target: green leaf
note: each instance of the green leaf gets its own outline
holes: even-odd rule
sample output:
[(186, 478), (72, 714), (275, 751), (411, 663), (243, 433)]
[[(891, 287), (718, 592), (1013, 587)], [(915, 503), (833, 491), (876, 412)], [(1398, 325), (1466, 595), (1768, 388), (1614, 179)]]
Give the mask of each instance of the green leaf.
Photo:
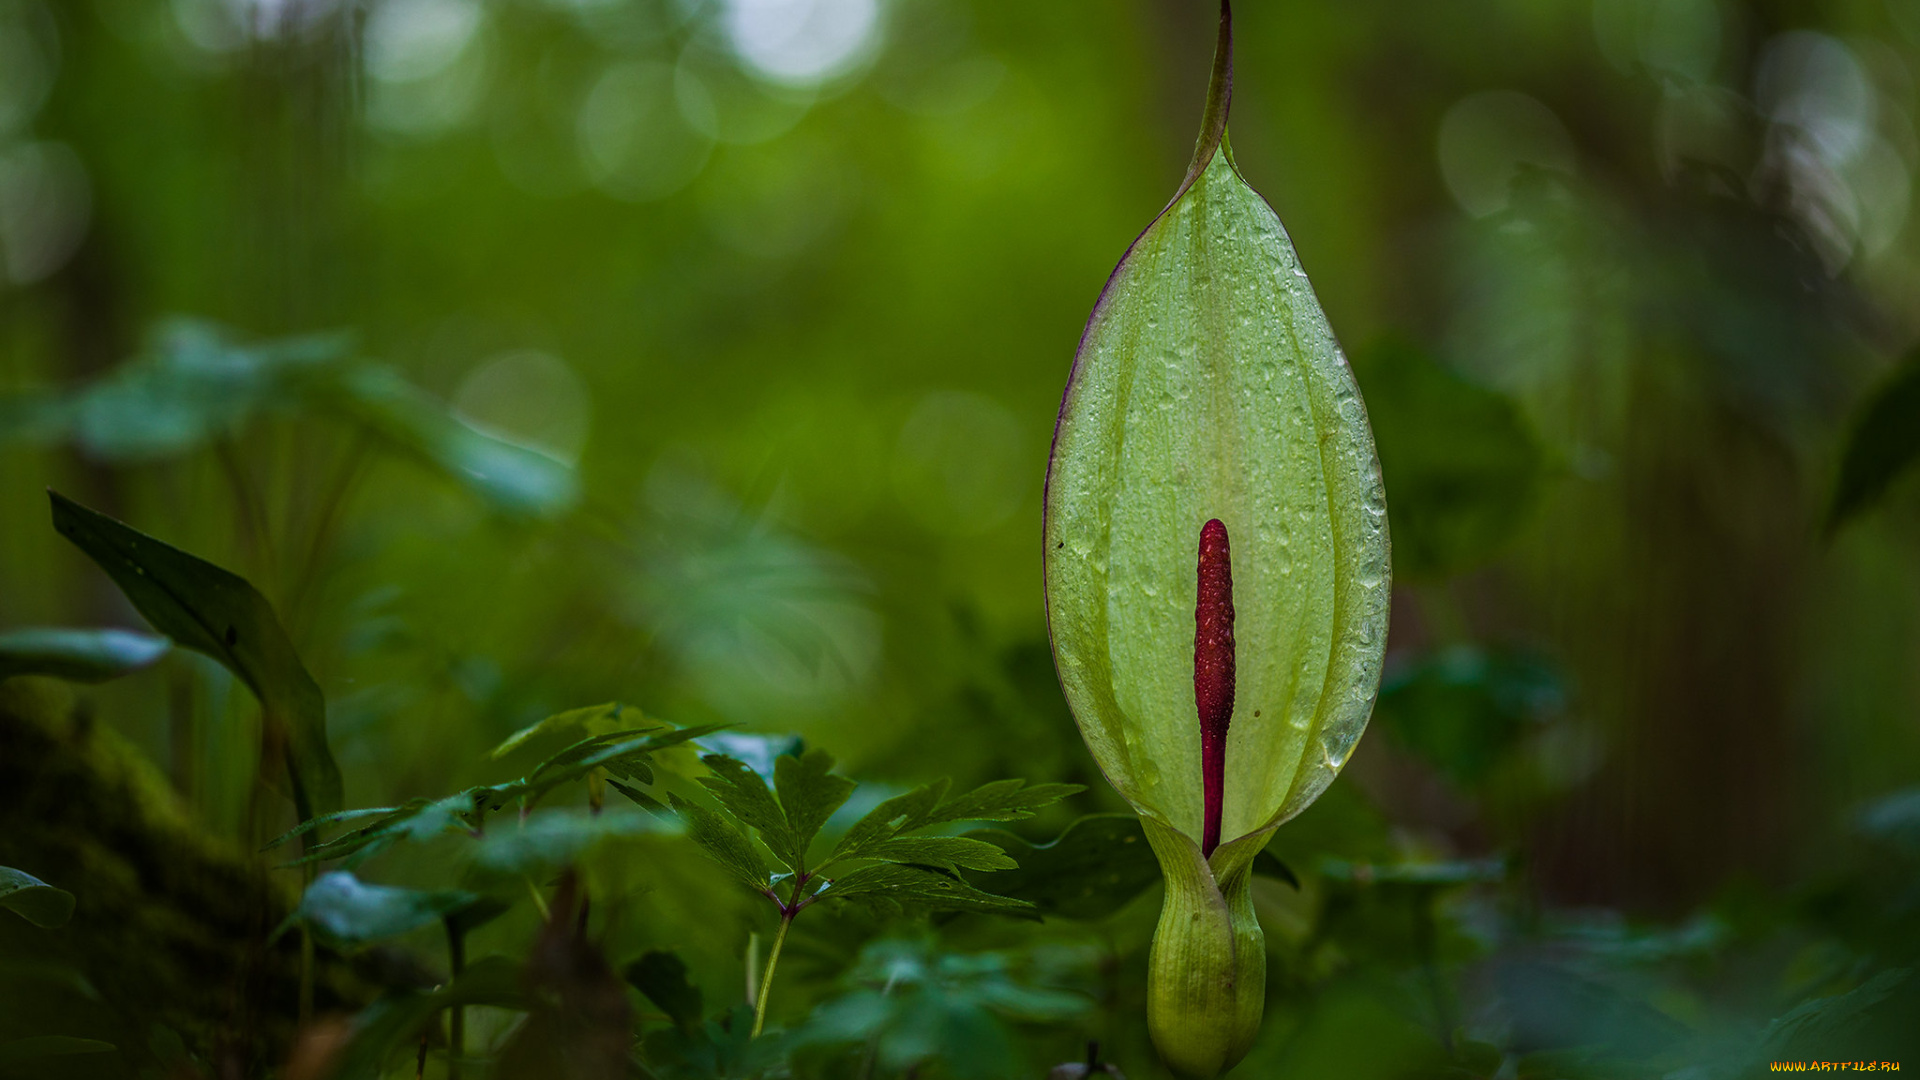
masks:
[(1544, 660), (1524, 653), (1486, 650), (1465, 645), (1447, 648), (1399, 665), (1383, 682), (1374, 717), (1398, 743), (1431, 763), (1465, 786), (1479, 783), (1534, 729), (1564, 703), (1565, 690), (1558, 671)]
[(180, 645), (218, 660), (247, 685), (261, 703), (267, 739), (283, 747), (296, 808), (301, 819), (340, 809), (341, 779), (326, 738), (326, 705), (321, 690), (305, 668), (265, 597), (240, 577), (51, 492), (54, 527), (103, 568), (146, 620)]
[(786, 841), (791, 844), (795, 870), (802, 868), (807, 849), (825, 823), (848, 799), (856, 787), (855, 782), (832, 774), (834, 759), (826, 751), (815, 749), (802, 757), (782, 756), (777, 759), (775, 787), (786, 824)]
[(309, 885), (287, 923), (306, 925), (320, 942), (340, 950), (355, 950), (381, 940), (396, 937), (485, 903), (485, 896), (462, 890), (429, 891), (368, 884), (346, 871), (332, 871), (317, 878)]
[(572, 468), (539, 452), (516, 446), (478, 431), (459, 420), (444, 405), (388, 368), (368, 365), (350, 370), (332, 390), (337, 408), (396, 445), (444, 471), (505, 512), (549, 518), (569, 510), (578, 501), (578, 483)]
[(656, 950), (648, 952), (625, 968), (624, 978), (685, 1031), (692, 1031), (701, 1024), (703, 1016), (703, 996), (700, 990), (688, 981), (686, 964), (674, 953)]
[(883, 863), (859, 869), (835, 879), (817, 894), (819, 898), (840, 900), (863, 899), (885, 908), (906, 908), (929, 911), (964, 911), (1038, 918), (1034, 905), (1025, 901), (984, 892), (954, 876), (903, 864)]
[(117, 1048), (111, 1043), (92, 1039), (53, 1035), (32, 1037), (0, 1042), (0, 1066), (47, 1058), (115, 1052)]
[(797, 867), (804, 855), (798, 851), (785, 815), (762, 777), (740, 760), (721, 754), (709, 754), (701, 759), (715, 775), (701, 778), (700, 783), (715, 795), (724, 809), (740, 823), (757, 831), (770, 850), (791, 869)]
[(448, 984), (429, 992), (393, 991), (381, 997), (355, 1017), (350, 1038), (330, 1076), (335, 1080), (378, 1080), (386, 1075), (385, 1064), (404, 1047), (411, 1052), (417, 1044), (418, 1035), (440, 1011), (454, 1005), (476, 1005), (524, 1011), (529, 1005), (525, 988), (525, 974), (521, 966), (502, 957), (488, 957), (476, 961)]
[(1789, 1051), (1831, 1042), (1835, 1037), (1844, 1035), (1868, 1013), (1899, 989), (1913, 973), (1909, 967), (1882, 971), (1852, 990), (1842, 994), (1810, 998), (1770, 1023), (1765, 1032), (1761, 1058), (1787, 1056)]
[(1909, 354), (1894, 375), (1873, 392), (1856, 416), (1846, 442), (1838, 482), (1826, 522), (1829, 533), (1878, 502), (1900, 476), (1920, 460), (1920, 350)]
[(64, 925), (72, 915), (75, 905), (74, 896), (21, 871), (0, 865), (0, 906), (12, 911), (37, 926), (50, 928)]
[(1207, 521), (1222, 520), (1230, 539), (1237, 679), (1224, 781), (1222, 841), (1254, 834), (1304, 810), (1345, 764), (1368, 719), (1384, 656), (1391, 577), (1387, 509), (1365, 404), (1283, 226), (1237, 169), (1225, 134), (1232, 72), (1230, 22), (1224, 9), (1215, 71), (1194, 163), (1172, 201), (1128, 249), (1094, 307), (1077, 352), (1058, 418), (1045, 495), (1044, 568), (1052, 642), (1063, 689), (1083, 735), (1104, 773), (1129, 802), (1191, 836), (1202, 836), (1203, 789), (1194, 685), (1197, 542)]
[(1464, 379), (1405, 341), (1386, 340), (1357, 357), (1354, 373), (1365, 390), (1391, 515), (1396, 576), (1435, 577), (1461, 572), (1495, 553), (1522, 526), (1537, 500), (1544, 474), (1544, 459), (1537, 441), (1515, 404), (1503, 395)]
[(847, 859), (860, 857), (868, 849), (918, 825), (925, 820), (942, 801), (950, 785), (950, 780), (943, 779), (884, 801), (863, 817), (844, 835), (822, 866)]
[(548, 871), (573, 864), (601, 844), (649, 835), (669, 835), (679, 832), (679, 822), (631, 809), (609, 807), (597, 814), (577, 809), (555, 809), (536, 812), (517, 824), (491, 829), (474, 851), (474, 868), (482, 879), (490, 877), (507, 877)]
[(565, 731), (587, 728), (595, 722), (618, 718), (623, 710), (617, 701), (604, 704), (568, 710), (547, 717), (514, 733), (492, 750), (489, 756), (496, 760), (509, 754), (539, 736)]
[(172, 643), (165, 638), (121, 630), (26, 629), (0, 634), (0, 680), (19, 675), (46, 675), (78, 682), (94, 683), (109, 680), (150, 666), (167, 653)]
[(898, 837), (875, 845), (863, 857), (888, 862), (927, 865), (953, 872), (958, 870), (995, 871), (1011, 869), (1018, 865), (1002, 848), (980, 840), (958, 837)]
[(991, 883), (996, 892), (1034, 903), (1041, 913), (1085, 920), (1100, 919), (1115, 912), (1162, 878), (1137, 816), (1130, 814), (1096, 814), (1079, 818), (1049, 844), (1037, 845), (1004, 830), (982, 830), (968, 835), (1000, 848), (1017, 866), (994, 875)]
[(757, 891), (764, 891), (769, 887), (771, 872), (749, 838), (730, 820), (721, 814), (682, 799), (676, 795), (670, 795), (672, 807), (686, 823), (689, 836), (707, 856), (729, 871), (742, 883)]
[(906, 825), (903, 831), (960, 821), (1009, 821), (1029, 818), (1040, 809), (1085, 790), (1083, 785), (1053, 783), (1028, 786), (1025, 780), (1010, 779), (992, 782), (943, 802), (922, 817)]

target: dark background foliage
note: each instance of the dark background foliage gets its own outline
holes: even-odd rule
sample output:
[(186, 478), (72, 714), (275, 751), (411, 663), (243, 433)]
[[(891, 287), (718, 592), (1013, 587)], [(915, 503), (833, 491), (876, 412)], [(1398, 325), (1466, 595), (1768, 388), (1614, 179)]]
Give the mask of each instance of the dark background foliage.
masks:
[[(1078, 814), (1118, 810), (1066, 714), (1047, 652), (1038, 560), (1040, 481), (1068, 360), (1099, 285), (1186, 167), (1205, 83), (1214, 12), (1198, 0), (0, 0), (0, 626), (144, 626), (106, 577), (48, 527), (46, 487), (243, 574), (270, 600), (325, 694), (348, 806), (386, 805), (504, 778), (486, 752), (509, 733), (559, 710), (614, 698), (681, 725), (719, 723), (828, 748), (875, 799), (936, 778), (1085, 783), (1089, 791), (1010, 830), (1044, 844)], [(1916, 1050), (1920, 800), (1920, 409), (1913, 176), (1920, 163), (1920, 5), (1908, 0), (1505, 0), (1252, 4), (1241, 5), (1232, 137), (1239, 166), (1282, 216), (1358, 376), (1378, 433), (1397, 561), (1392, 633), (1380, 709), (1346, 776), (1273, 845), (1301, 882), (1258, 884), (1272, 958), (1268, 1024), (1242, 1076), (1740, 1075), (1771, 1059), (1892, 1060)], [(1155, 888), (1115, 851), (1112, 905), (1044, 881), (1070, 913), (1038, 924), (861, 916), (798, 923), (772, 1016), (801, 1075), (1037, 1075), (1093, 1040), (1132, 1077), (1158, 1075), (1138, 1023)], [(477, 933), (475, 950), (513, 956), (577, 1010), (474, 1029), (522, 1062), (584, 1015), (620, 1014), (611, 971), (671, 948), (717, 1018), (743, 1001), (741, 959), (770, 916), (681, 843), (650, 836), (602, 857), (590, 947), (539, 930), (527, 906)], [(261, 737), (250, 696), (218, 665), (180, 651), (140, 674), (75, 692), (80, 714), (134, 746), (179, 801), (149, 842), (207, 868), (293, 824), (255, 785)], [(215, 1067), (217, 1054), (156, 1022), (131, 1049), (80, 931), (0, 921), (0, 1003), (0, 1038), (113, 1036), (117, 1070)], [(761, 1065), (631, 998), (663, 1075), (749, 1075)], [(0, 864), (25, 866), (47, 804), (17, 797), (0, 816)], [(360, 870), (395, 885), (446, 886), (455, 857), (434, 848)], [(104, 812), (72, 815), (79, 838), (117, 827)]]

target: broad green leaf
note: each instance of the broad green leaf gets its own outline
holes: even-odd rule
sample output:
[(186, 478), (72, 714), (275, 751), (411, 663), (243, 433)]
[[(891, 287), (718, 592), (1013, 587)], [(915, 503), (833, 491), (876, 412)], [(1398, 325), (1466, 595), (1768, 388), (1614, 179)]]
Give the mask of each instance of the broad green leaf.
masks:
[(734, 875), (740, 882), (757, 891), (765, 891), (769, 886), (771, 872), (750, 839), (726, 816), (676, 796), (670, 796), (672, 808), (686, 821), (689, 836), (707, 856)]
[(115, 1052), (117, 1048), (111, 1043), (99, 1040), (66, 1036), (46, 1035), (0, 1042), (0, 1066), (47, 1058)]
[(18, 675), (46, 675), (78, 682), (102, 682), (148, 667), (167, 653), (172, 643), (164, 638), (122, 630), (27, 629), (0, 634), (0, 680)]
[(679, 822), (631, 809), (610, 806), (598, 814), (576, 809), (552, 809), (534, 813), (518, 823), (502, 823), (489, 831), (474, 852), (474, 868), (481, 879), (543, 872), (570, 865), (604, 843), (654, 835), (678, 833)]
[(195, 319), (169, 319), (159, 324), (139, 354), (84, 389), (71, 402), (71, 437), (90, 457), (112, 460), (149, 460), (195, 449), (214, 439), (235, 436), (261, 412), (298, 405), (312, 383), (331, 374), (350, 351), (350, 337), (333, 333), (243, 345), (227, 327)]
[(1395, 576), (1441, 576), (1467, 569), (1491, 555), (1518, 530), (1537, 501), (1545, 468), (1539, 444), (1516, 405), (1503, 395), (1464, 379), (1404, 341), (1388, 340), (1360, 353), (1354, 369), (1365, 392), (1390, 509)]
[(834, 759), (825, 751), (816, 749), (800, 757), (782, 756), (777, 759), (775, 786), (787, 827), (788, 840), (793, 846), (795, 868), (799, 869), (809, 846), (829, 817), (845, 803), (856, 787), (853, 781), (832, 774)]
[(369, 884), (344, 871), (335, 871), (320, 876), (308, 886), (288, 923), (306, 925), (318, 940), (334, 949), (353, 950), (389, 938), (396, 937), (485, 903), (485, 896), (462, 890), (429, 891)]
[(472, 428), (454, 416), (447, 407), (388, 368), (369, 365), (352, 369), (333, 387), (335, 406), (395, 445), (427, 461), (458, 480), (503, 511), (547, 518), (572, 508), (579, 496), (577, 479), (571, 467), (538, 452), (511, 444)]
[(1871, 395), (1854, 420), (1846, 443), (1838, 483), (1828, 516), (1829, 533), (1878, 501), (1901, 475), (1920, 461), (1920, 350), (1907, 356), (1901, 368)]
[(741, 761), (726, 755), (710, 754), (701, 759), (715, 775), (701, 778), (700, 783), (714, 794), (726, 811), (742, 824), (757, 831), (770, 850), (790, 868), (796, 867), (804, 854), (798, 852), (785, 816), (763, 778)]
[(692, 1031), (701, 1024), (704, 1013), (703, 996), (700, 990), (688, 981), (686, 964), (673, 952), (655, 950), (648, 952), (624, 969), (624, 978), (685, 1031)]
[(1223, 9), (1215, 72), (1195, 159), (1173, 200), (1131, 246), (1109, 280), (1084, 331), (1058, 419), (1045, 499), (1044, 566), (1052, 641), (1062, 684), (1080, 729), (1108, 779), (1136, 807), (1197, 838), (1203, 834), (1201, 743), (1195, 708), (1196, 558), (1202, 526), (1218, 518), (1230, 537), (1237, 680), (1224, 764), (1223, 841), (1267, 829), (1304, 809), (1344, 765), (1368, 718), (1381, 670), (1388, 610), (1390, 565), (1385, 499), (1366, 411), (1355, 382), (1280, 220), (1240, 175), (1225, 135), (1232, 74), (1229, 22)]
[(0, 906), (12, 911), (37, 926), (49, 928), (64, 925), (72, 915), (75, 905), (75, 896), (18, 870), (0, 865)]
[(1160, 870), (1137, 817), (1131, 814), (1098, 814), (1079, 818), (1049, 844), (1037, 845), (1004, 830), (983, 830), (968, 835), (1001, 848), (1018, 866), (995, 874), (990, 881), (995, 892), (1034, 903), (1042, 913), (1078, 919), (1098, 919), (1114, 913), (1160, 879)]
[(927, 911), (966, 911), (1036, 918), (1037, 914), (1033, 905), (1025, 901), (983, 892), (955, 876), (903, 864), (883, 863), (863, 868), (836, 878), (816, 895), (823, 899), (862, 899), (889, 908), (905, 908)]
[(268, 743), (283, 746), (296, 809), (301, 819), (340, 809), (341, 779), (326, 738), (326, 703), (319, 687), (305, 668), (264, 595), (240, 577), (51, 492), (54, 527), (103, 568), (146, 619), (180, 645), (216, 659), (249, 687), (261, 704)]

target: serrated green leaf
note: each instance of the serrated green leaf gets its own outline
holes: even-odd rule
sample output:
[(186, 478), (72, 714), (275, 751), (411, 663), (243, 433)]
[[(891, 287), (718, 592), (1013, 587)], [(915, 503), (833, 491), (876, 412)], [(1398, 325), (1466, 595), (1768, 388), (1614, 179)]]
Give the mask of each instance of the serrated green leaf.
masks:
[(64, 925), (72, 915), (76, 901), (72, 894), (52, 886), (24, 872), (0, 865), (0, 906), (12, 911), (37, 926), (49, 928)]
[(995, 871), (1013, 869), (1018, 865), (1003, 849), (991, 843), (960, 837), (895, 837), (874, 846), (862, 857), (890, 862), (928, 865), (950, 870)]
[(671, 807), (685, 821), (689, 836), (708, 857), (726, 869), (745, 885), (757, 891), (767, 890), (771, 877), (770, 870), (749, 838), (728, 817), (670, 794)]
[(907, 830), (960, 821), (1008, 821), (1028, 818), (1040, 809), (1085, 790), (1084, 786), (1072, 784), (1043, 784), (1028, 786), (1024, 780), (1010, 779), (992, 782), (943, 802), (922, 818), (907, 826)]
[(396, 937), (485, 903), (485, 896), (462, 890), (418, 890), (365, 883), (348, 871), (332, 871), (313, 880), (288, 922), (307, 926), (317, 940), (335, 949), (352, 950), (389, 938)]
[(849, 798), (857, 785), (852, 781), (832, 774), (834, 759), (826, 751), (815, 749), (800, 757), (782, 756), (776, 760), (775, 788), (787, 828), (787, 842), (792, 843), (795, 870), (801, 869), (808, 848), (826, 822)]
[(0, 680), (19, 675), (45, 675), (78, 682), (95, 683), (116, 678), (152, 665), (169, 651), (172, 643), (165, 638), (121, 630), (27, 629), (0, 634)]
[(929, 911), (962, 911), (1001, 914), (1032, 918), (1037, 917), (1034, 906), (1028, 902), (984, 892), (954, 876), (903, 864), (884, 863), (862, 868), (835, 879), (817, 894), (821, 899), (868, 900), (886, 907), (894, 906)]
[(625, 979), (657, 1006), (684, 1031), (692, 1031), (702, 1023), (704, 1013), (703, 994), (687, 979), (687, 967), (677, 954), (656, 950), (648, 952), (624, 969)]
[(615, 780), (609, 780), (608, 784), (618, 792), (637, 805), (651, 812), (658, 813), (667, 812), (669, 808), (650, 795), (633, 787)]
[(992, 888), (1002, 894), (1032, 902), (1042, 913), (1088, 920), (1103, 918), (1115, 912), (1161, 879), (1160, 869), (1137, 816), (1130, 814), (1094, 814), (1075, 820), (1051, 843), (1036, 845), (1005, 830), (981, 830), (968, 835), (1000, 848), (1016, 866), (992, 877)]
[(622, 710), (618, 702), (567, 710), (547, 717), (515, 732), (493, 749), (488, 756), (497, 760), (519, 748), (538, 736), (568, 730), (585, 728), (593, 722), (617, 717)]
[[(341, 811), (316, 816), (308, 819), (263, 845), (262, 851), (272, 850), (295, 838), (324, 827), (369, 818), (388, 820), (397, 815), (407, 812), (407, 807), (379, 807)], [(420, 805), (425, 805), (425, 800), (418, 800)]]
[(790, 868), (795, 868), (804, 855), (798, 852), (785, 816), (771, 791), (761, 776), (739, 760), (726, 755), (710, 754), (701, 759), (715, 775), (701, 778), (700, 783), (715, 795), (724, 809), (740, 823), (757, 831), (770, 850)]
[(341, 809), (341, 777), (326, 740), (326, 702), (265, 598), (247, 580), (51, 492), (54, 527), (103, 568), (146, 620), (180, 645), (216, 659), (249, 687), (261, 704), (268, 740), (283, 747), (297, 813), (303, 819)]
[(1829, 533), (1878, 501), (1900, 476), (1920, 461), (1920, 350), (1909, 354), (1894, 375), (1872, 393), (1851, 426), (1843, 455), (1839, 477), (1826, 524)]
[(942, 802), (951, 782), (945, 778), (884, 801), (860, 819), (842, 838), (823, 865), (860, 856), (862, 852), (904, 831), (917, 827)]
[(1194, 684), (1198, 542), (1204, 525), (1217, 518), (1230, 538), (1236, 684), (1223, 787), (1223, 842), (1249, 836), (1296, 814), (1317, 796), (1346, 762), (1368, 719), (1384, 655), (1391, 575), (1385, 499), (1365, 404), (1280, 220), (1238, 172), (1225, 134), (1232, 82), (1231, 17), (1223, 6), (1214, 74), (1194, 161), (1172, 201), (1133, 243), (1110, 278), (1086, 326), (1062, 401), (1045, 494), (1044, 575), (1055, 661), (1076, 722), (1105, 775), (1131, 804), (1193, 837), (1203, 836), (1204, 798)]

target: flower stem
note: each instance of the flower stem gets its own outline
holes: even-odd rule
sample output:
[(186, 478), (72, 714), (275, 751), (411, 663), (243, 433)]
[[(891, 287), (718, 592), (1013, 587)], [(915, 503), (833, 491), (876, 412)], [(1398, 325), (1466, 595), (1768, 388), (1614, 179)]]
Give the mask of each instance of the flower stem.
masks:
[(764, 1024), (771, 986), (783, 945), (794, 916), (793, 911), (783, 911), (779, 929), (767, 959), (761, 978), (755, 1009), (755, 1019), (751, 1036), (756, 1038), (761, 1034)]

